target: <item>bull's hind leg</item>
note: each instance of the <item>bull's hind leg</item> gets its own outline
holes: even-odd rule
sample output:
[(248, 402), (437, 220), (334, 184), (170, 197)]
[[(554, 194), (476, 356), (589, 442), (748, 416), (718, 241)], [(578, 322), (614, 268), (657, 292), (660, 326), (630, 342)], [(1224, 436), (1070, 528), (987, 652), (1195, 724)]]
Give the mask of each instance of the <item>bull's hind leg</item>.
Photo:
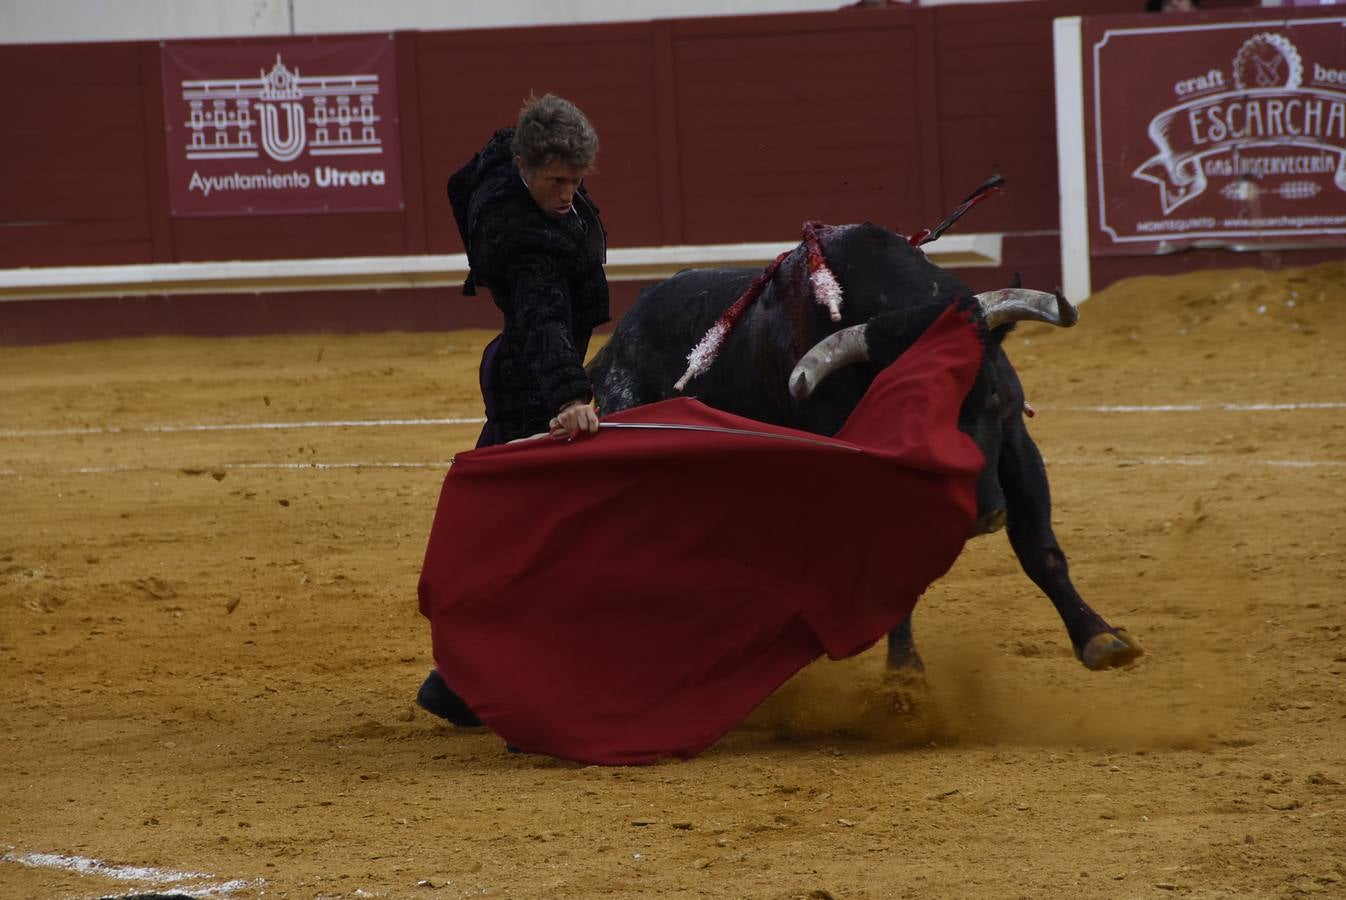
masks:
[(1115, 628), (1085, 603), (1070, 580), (1066, 556), (1057, 543), (1051, 524), (1051, 504), (1048, 480), (1041, 456), (1022, 422), (1018, 420), (1006, 429), (999, 470), (1008, 512), (1007, 529), (1011, 544), (1026, 574), (1051, 600), (1063, 620), (1077, 657), (1088, 669), (1099, 670), (1127, 665), (1144, 653), (1139, 643), (1123, 629)]

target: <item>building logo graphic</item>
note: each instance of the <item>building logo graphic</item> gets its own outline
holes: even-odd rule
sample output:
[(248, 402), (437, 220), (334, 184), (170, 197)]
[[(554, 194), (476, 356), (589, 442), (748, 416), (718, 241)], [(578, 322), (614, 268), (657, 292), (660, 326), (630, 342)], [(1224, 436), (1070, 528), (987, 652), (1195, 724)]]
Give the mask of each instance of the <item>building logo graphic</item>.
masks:
[[(305, 114), (302, 99), (304, 95), (298, 85), (298, 72), (291, 73), (285, 70), (278, 53), (275, 66), (269, 75), (263, 73), (260, 106), (262, 129), (262, 144), (269, 156), (280, 161), (291, 161), (302, 152), (306, 143)], [(286, 111), (288, 136), (285, 140), (279, 137), (280, 110)], [(369, 98), (367, 94), (364, 99), (367, 105)], [(341, 99), (349, 101), (344, 95)], [(374, 89), (378, 86), (375, 80)]]
[[(164, 46), (165, 96), (174, 215), (192, 215), (351, 211), (401, 208), (393, 41), (383, 37), (315, 42)], [(233, 74), (250, 68), (257, 77), (239, 77)]]

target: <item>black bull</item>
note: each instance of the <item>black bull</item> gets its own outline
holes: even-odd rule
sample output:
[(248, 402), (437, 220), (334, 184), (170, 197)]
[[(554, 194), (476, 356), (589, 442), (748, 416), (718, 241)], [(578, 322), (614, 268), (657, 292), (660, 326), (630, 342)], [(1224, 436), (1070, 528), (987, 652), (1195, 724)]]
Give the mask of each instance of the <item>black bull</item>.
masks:
[[(778, 263), (754, 300), (742, 310), (709, 366), (689, 379), (683, 392), (717, 408), (762, 421), (830, 435), (840, 428), (876, 373), (909, 347), (950, 303), (974, 297), (966, 285), (931, 262), (902, 236), (867, 223), (825, 230), (817, 244), (842, 293), (839, 319), (821, 303), (809, 281), (808, 247), (804, 244)], [(1012, 289), (979, 296), (976, 312), (989, 328), (981, 371), (960, 412), (959, 427), (976, 441), (987, 461), (978, 484), (979, 534), (1006, 526), (1011, 544), (1026, 574), (1053, 602), (1065, 625), (1077, 657), (1091, 670), (1126, 665), (1142, 653), (1140, 646), (1123, 630), (1113, 628), (1084, 602), (1070, 580), (1067, 562), (1052, 529), (1049, 485), (1041, 456), (1026, 428), (1022, 387), (1001, 343), (1018, 318), (1067, 326), (1074, 324), (1076, 312), (1062, 297)], [(686, 270), (644, 291), (588, 368), (600, 409), (605, 413), (681, 395), (674, 385), (687, 367), (687, 354), (760, 275), (757, 269)], [(889, 635), (888, 662), (893, 668), (923, 669), (913, 644), (909, 618)]]

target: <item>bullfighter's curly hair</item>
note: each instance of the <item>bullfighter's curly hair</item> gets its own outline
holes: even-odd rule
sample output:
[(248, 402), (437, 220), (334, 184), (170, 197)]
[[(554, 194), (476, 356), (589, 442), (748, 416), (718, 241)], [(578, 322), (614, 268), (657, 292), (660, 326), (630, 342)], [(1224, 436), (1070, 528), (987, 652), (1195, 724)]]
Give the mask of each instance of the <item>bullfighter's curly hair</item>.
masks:
[(538, 169), (557, 160), (584, 170), (591, 167), (598, 153), (599, 141), (595, 131), (581, 110), (569, 101), (549, 93), (541, 97), (530, 95), (521, 109), (511, 149), (529, 169)]

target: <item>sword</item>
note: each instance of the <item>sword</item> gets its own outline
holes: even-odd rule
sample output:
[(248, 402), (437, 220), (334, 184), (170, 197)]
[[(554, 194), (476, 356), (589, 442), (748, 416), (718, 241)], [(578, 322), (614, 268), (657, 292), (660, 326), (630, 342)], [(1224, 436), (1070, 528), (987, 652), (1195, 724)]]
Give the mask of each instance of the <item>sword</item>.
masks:
[(786, 435), (726, 427), (677, 423), (635, 423), (599, 421), (599, 429), (654, 430), (669, 430), (703, 432), (779, 440), (813, 445), (831, 449), (859, 453), (863, 452), (861, 448), (797, 435)]

